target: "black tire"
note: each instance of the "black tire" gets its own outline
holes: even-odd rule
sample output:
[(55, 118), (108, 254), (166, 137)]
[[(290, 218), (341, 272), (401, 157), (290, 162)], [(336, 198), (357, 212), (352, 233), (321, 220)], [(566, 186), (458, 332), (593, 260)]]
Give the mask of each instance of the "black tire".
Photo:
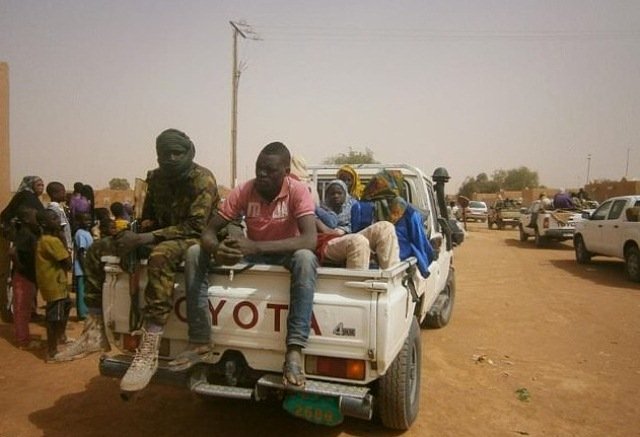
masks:
[(497, 224), (498, 230), (504, 230), (505, 228), (505, 226), (503, 222), (502, 221), (498, 221)]
[(422, 328), (437, 329), (442, 328), (448, 324), (452, 316), (455, 297), (456, 286), (455, 279), (455, 274), (452, 268), (449, 273), (449, 277), (446, 286), (439, 294), (432, 306), (426, 314), (424, 319), (420, 325)]
[(524, 230), (521, 223), (519, 226), (519, 238), (521, 242), (525, 242), (527, 241), (529, 236), (524, 231)]
[(535, 228), (534, 240), (536, 248), (537, 247), (542, 247), (544, 243), (544, 239), (540, 234), (538, 230), (538, 228)]
[(625, 250), (625, 270), (627, 275), (629, 279), (635, 282), (640, 282), (640, 250), (635, 246), (631, 246)]
[(383, 425), (389, 429), (407, 430), (418, 416), (420, 401), (421, 366), (421, 350), (420, 329), (417, 321), (414, 316), (408, 335), (401, 349), (384, 376), (380, 378), (378, 382), (377, 413)]
[(590, 262), (592, 255), (591, 253), (587, 251), (586, 246), (583, 239), (581, 235), (576, 235), (574, 238), (574, 248), (575, 252), (576, 260), (578, 264), (585, 264)]

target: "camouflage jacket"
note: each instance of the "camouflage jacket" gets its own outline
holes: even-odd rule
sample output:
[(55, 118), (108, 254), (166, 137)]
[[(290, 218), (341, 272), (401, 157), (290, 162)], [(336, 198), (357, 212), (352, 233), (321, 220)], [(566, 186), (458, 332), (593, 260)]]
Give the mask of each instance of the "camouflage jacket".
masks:
[(178, 239), (199, 238), (211, 216), (217, 209), (220, 198), (218, 192), (215, 178), (209, 170), (195, 163), (186, 179), (178, 182), (161, 177), (158, 169), (150, 170), (147, 175), (147, 192), (143, 207), (142, 220), (150, 220), (154, 222), (153, 233), (158, 241)]

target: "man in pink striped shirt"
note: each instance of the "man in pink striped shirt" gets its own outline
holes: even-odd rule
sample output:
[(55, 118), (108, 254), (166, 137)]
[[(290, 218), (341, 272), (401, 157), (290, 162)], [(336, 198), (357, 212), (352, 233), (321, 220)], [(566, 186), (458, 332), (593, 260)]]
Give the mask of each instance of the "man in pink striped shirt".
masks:
[[(287, 321), (286, 352), (283, 370), (283, 383), (302, 387), (305, 383), (302, 361), (302, 349), (306, 346), (309, 335), (313, 301), (316, 285), (318, 261), (314, 253), (317, 237), (314, 211), (315, 204), (306, 184), (290, 176), (290, 152), (283, 143), (273, 141), (262, 149), (256, 163), (256, 177), (232, 190), (203, 233), (200, 245), (192, 246), (187, 253), (185, 271), (187, 294), (187, 310), (189, 322), (189, 338), (191, 351), (210, 343), (211, 327), (208, 311), (206, 269), (210, 257), (223, 264), (234, 264), (242, 259), (252, 263), (284, 265), (291, 273), (290, 300)], [(217, 234), (229, 223), (238, 220), (245, 220), (247, 236), (230, 236), (220, 241)]]

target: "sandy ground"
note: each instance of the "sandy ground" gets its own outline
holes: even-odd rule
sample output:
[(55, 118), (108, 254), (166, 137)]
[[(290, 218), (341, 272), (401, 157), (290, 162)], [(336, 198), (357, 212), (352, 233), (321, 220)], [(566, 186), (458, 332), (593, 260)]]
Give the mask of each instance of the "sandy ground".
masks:
[[(220, 400), (204, 401), (186, 391), (170, 387), (152, 386), (131, 402), (120, 401), (117, 380), (98, 376), (97, 355), (66, 364), (48, 365), (43, 362), (43, 352), (23, 352), (12, 346), (12, 325), (0, 324), (0, 437), (27, 436), (133, 435), (140, 436), (198, 435), (243, 436), (368, 436), (372, 435), (443, 436), (640, 436), (640, 286), (624, 279), (622, 262), (602, 258), (587, 266), (576, 265), (571, 242), (549, 244), (546, 248), (536, 249), (532, 242), (519, 243), (516, 230), (488, 231), (486, 225), (470, 223), (466, 242), (456, 250), (457, 296), (452, 322), (444, 329), (422, 331), (423, 356), (420, 416), (406, 433), (387, 431), (375, 423), (348, 418), (340, 425), (332, 428), (317, 426), (289, 416), (279, 405)], [(79, 335), (80, 323), (70, 325), (70, 335)], [(43, 327), (32, 323), (34, 334), (44, 336)]]

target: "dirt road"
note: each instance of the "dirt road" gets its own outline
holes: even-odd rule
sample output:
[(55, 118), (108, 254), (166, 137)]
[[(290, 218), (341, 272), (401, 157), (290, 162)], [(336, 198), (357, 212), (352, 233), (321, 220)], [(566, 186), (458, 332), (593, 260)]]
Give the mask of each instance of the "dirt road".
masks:
[[(423, 353), (421, 407), (420, 416), (405, 436), (640, 436), (640, 286), (625, 280), (621, 262), (604, 259), (583, 267), (576, 264), (570, 242), (549, 244), (545, 249), (536, 249), (532, 242), (520, 243), (516, 231), (489, 231), (484, 224), (470, 224), (466, 242), (456, 250), (457, 298), (452, 323), (442, 330), (422, 332)], [(288, 416), (278, 405), (223, 401), (205, 402), (187, 392), (169, 387), (149, 387), (137, 400), (127, 403), (118, 398), (118, 381), (98, 376), (96, 356), (60, 365), (44, 365), (42, 352), (33, 353), (16, 350), (12, 345), (12, 325), (0, 324), (0, 436), (107, 436), (124, 435), (147, 436), (191, 435), (248, 436), (343, 436), (398, 435), (402, 433), (386, 431), (374, 423), (347, 418), (342, 425), (332, 428), (320, 427)], [(80, 325), (72, 322), (72, 335), (79, 335)], [(34, 333), (44, 335), (42, 326), (32, 325)]]

